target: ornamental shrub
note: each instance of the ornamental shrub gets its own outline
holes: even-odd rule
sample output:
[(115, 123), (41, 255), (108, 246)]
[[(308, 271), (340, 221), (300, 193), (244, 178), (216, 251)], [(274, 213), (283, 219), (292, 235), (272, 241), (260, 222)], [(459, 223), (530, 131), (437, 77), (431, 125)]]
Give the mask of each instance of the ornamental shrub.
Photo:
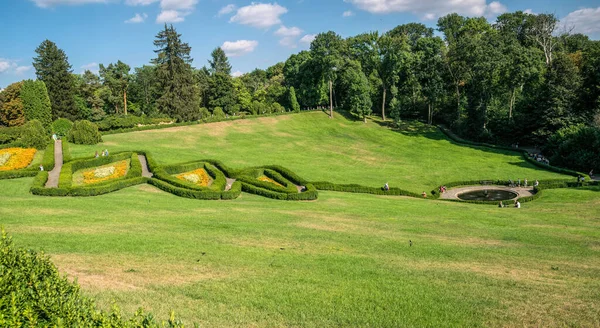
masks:
[(51, 128), (52, 128), (52, 132), (57, 135), (62, 137), (67, 136), (73, 125), (73, 122), (65, 118), (59, 118), (53, 122)]
[(42, 149), (46, 147), (49, 141), (49, 138), (47, 134), (46, 130), (40, 121), (36, 120), (33, 120), (26, 123), (23, 129), (21, 137), (21, 141), (24, 146), (38, 149)]
[(200, 108), (199, 118), (202, 120), (206, 120), (206, 119), (210, 118), (210, 113), (208, 109), (204, 107)]
[(98, 143), (102, 141), (100, 133), (96, 124), (86, 120), (82, 120), (80, 121), (76, 121), (73, 126), (68, 135), (68, 141), (77, 144), (82, 144), (93, 145)]
[(300, 106), (297, 100), (297, 99), (294, 87), (292, 86), (291, 86), (288, 91), (288, 107), (291, 111), (296, 112), (300, 112)]
[(25, 119), (29, 121), (34, 120), (39, 120), (45, 128), (49, 129), (52, 122), (52, 117), (51, 104), (46, 87), (45, 83), (42, 81), (25, 80), (21, 90), (21, 98), (24, 108)]
[(275, 102), (270, 105), (271, 110), (269, 111), (272, 113), (280, 113), (285, 112), (285, 108), (280, 104), (276, 102)]
[(220, 107), (215, 107), (213, 111), (213, 117), (216, 119), (221, 119), (225, 118), (225, 113), (224, 113), (222, 108)]

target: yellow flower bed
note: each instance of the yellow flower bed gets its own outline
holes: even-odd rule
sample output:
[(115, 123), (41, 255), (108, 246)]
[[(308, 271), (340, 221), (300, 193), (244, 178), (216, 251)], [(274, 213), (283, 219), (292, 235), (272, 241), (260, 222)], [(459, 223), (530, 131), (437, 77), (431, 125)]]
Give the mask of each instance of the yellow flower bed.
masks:
[(0, 149), (0, 171), (5, 171), (16, 170), (20, 169), (25, 168), (31, 163), (37, 150), (30, 148), (8, 148), (4, 149)]
[(272, 179), (266, 176), (262, 176), (258, 178), (259, 181), (268, 182), (276, 185), (281, 187), (285, 187), (284, 186)]
[(123, 160), (118, 162), (96, 168), (87, 170), (83, 172), (83, 184), (93, 184), (113, 179), (119, 178), (125, 176), (129, 167), (129, 160)]
[(176, 176), (178, 179), (195, 184), (200, 186), (205, 187), (209, 186), (212, 181), (211, 177), (208, 174), (202, 167), (193, 171), (189, 172), (182, 173)]

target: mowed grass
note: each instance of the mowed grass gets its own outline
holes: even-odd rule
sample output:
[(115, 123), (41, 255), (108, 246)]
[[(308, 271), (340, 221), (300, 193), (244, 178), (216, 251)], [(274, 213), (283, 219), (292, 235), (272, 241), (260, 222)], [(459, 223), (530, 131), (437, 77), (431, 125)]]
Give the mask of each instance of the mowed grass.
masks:
[(542, 198), (518, 209), (407, 198), (328, 192), (321, 192), (318, 202), (284, 202), (246, 194), (234, 201), (199, 201), (173, 196), (148, 185), (137, 186), (99, 197), (59, 198), (33, 196), (27, 192), (32, 178), (0, 181), (0, 222), (14, 238), (17, 245), (47, 252), (62, 272), (78, 279), (86, 295), (95, 297), (102, 308), (108, 309), (114, 301), (130, 314), (141, 306), (164, 320), (172, 308), (183, 321), (212, 327), (349, 326), (394, 327), (403, 326), (600, 326), (600, 192), (592, 190), (547, 190)]
[(336, 183), (354, 183), (370, 186), (383, 186), (387, 181), (391, 187), (398, 187), (415, 192), (429, 191), (437, 186), (454, 181), (489, 179), (535, 180), (565, 178), (569, 177), (536, 168), (514, 152), (462, 146), (449, 141), (444, 134), (435, 128), (419, 123), (407, 123), (398, 131), (382, 127), (376, 122), (363, 123), (346, 119), (337, 113), (332, 121), (321, 111), (283, 116), (215, 123), (103, 136), (104, 142), (95, 146), (71, 145), (73, 156), (91, 156), (98, 150), (108, 148), (111, 152), (129, 150), (149, 150), (160, 164), (169, 164), (202, 159), (217, 159), (234, 168), (275, 164), (285, 166), (310, 181), (328, 181)]

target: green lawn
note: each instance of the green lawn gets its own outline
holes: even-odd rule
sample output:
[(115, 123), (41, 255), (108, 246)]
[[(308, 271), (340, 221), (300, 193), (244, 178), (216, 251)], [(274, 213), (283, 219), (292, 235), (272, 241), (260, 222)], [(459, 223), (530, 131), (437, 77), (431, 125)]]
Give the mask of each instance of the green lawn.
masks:
[[(411, 326), (447, 327), (508, 326), (600, 326), (600, 190), (546, 189), (542, 197), (520, 209), (399, 197), (330, 192), (319, 192), (319, 200), (307, 202), (280, 201), (243, 193), (239, 199), (228, 201), (203, 201), (177, 197), (145, 184), (97, 197), (40, 197), (27, 192), (34, 178), (8, 180), (0, 180), (0, 223), (13, 237), (17, 246), (46, 251), (62, 272), (78, 279), (86, 295), (95, 297), (102, 308), (107, 310), (114, 301), (129, 315), (140, 306), (164, 320), (172, 308), (185, 323), (209, 327), (354, 326), (388, 327)], [(330, 121), (321, 112), (106, 136), (104, 144), (93, 147), (72, 146), (74, 157), (93, 155), (96, 149), (122, 150), (149, 149), (162, 164), (215, 157), (234, 167), (281, 163), (308, 179), (376, 185), (381, 180), (417, 191), (439, 183), (472, 178), (554, 178), (562, 176), (535, 169), (517, 156), (454, 145), (437, 132), (418, 125), (408, 125), (402, 134), (371, 123), (350, 122), (340, 117)]]
[(518, 153), (460, 146), (448, 140), (439, 130), (417, 123), (404, 126), (400, 132), (384, 128), (373, 122), (365, 123), (347, 120), (342, 115), (336, 115), (334, 120), (328, 119), (326, 114), (319, 112), (292, 115), (188, 126), (103, 136), (104, 143), (94, 146), (71, 146), (73, 156), (92, 156), (96, 151), (107, 148), (112, 152), (124, 150), (150, 150), (160, 164), (169, 164), (202, 159), (217, 159), (234, 168), (277, 164), (287, 167), (310, 181), (328, 181), (336, 183), (356, 183), (369, 186), (382, 186), (387, 182), (393, 187), (398, 187), (418, 193), (452, 181), (488, 179), (527, 179), (531, 181), (544, 179), (563, 178), (567, 176), (540, 170), (527, 162)]

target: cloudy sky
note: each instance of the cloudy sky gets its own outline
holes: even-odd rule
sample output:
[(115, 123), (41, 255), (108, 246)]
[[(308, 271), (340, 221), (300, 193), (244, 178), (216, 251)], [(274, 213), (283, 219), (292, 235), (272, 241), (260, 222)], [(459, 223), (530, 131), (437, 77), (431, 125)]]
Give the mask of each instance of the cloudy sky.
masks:
[(87, 69), (97, 71), (99, 62), (106, 64), (121, 60), (134, 67), (146, 64), (154, 57), (153, 39), (164, 23), (174, 24), (184, 41), (190, 44), (195, 67), (206, 66), (211, 50), (220, 45), (230, 57), (234, 72), (238, 74), (250, 71), (255, 68), (265, 68), (285, 59), (292, 53), (307, 48), (316, 33), (332, 30), (345, 37), (368, 31), (386, 31), (402, 23), (419, 22), (434, 27), (439, 16), (453, 12), (468, 16), (486, 16), (491, 22), (498, 14), (508, 11), (525, 10), (535, 13), (554, 13), (566, 24), (575, 28), (574, 32), (585, 33), (595, 40), (600, 39), (600, 5), (598, 0), (338, 0), (281, 0), (277, 2), (258, 2), (235, 0), (0, 0), (0, 41), (0, 88), (19, 80), (36, 77), (31, 63), (35, 48), (45, 39), (51, 40), (66, 52), (75, 73), (80, 73)]

